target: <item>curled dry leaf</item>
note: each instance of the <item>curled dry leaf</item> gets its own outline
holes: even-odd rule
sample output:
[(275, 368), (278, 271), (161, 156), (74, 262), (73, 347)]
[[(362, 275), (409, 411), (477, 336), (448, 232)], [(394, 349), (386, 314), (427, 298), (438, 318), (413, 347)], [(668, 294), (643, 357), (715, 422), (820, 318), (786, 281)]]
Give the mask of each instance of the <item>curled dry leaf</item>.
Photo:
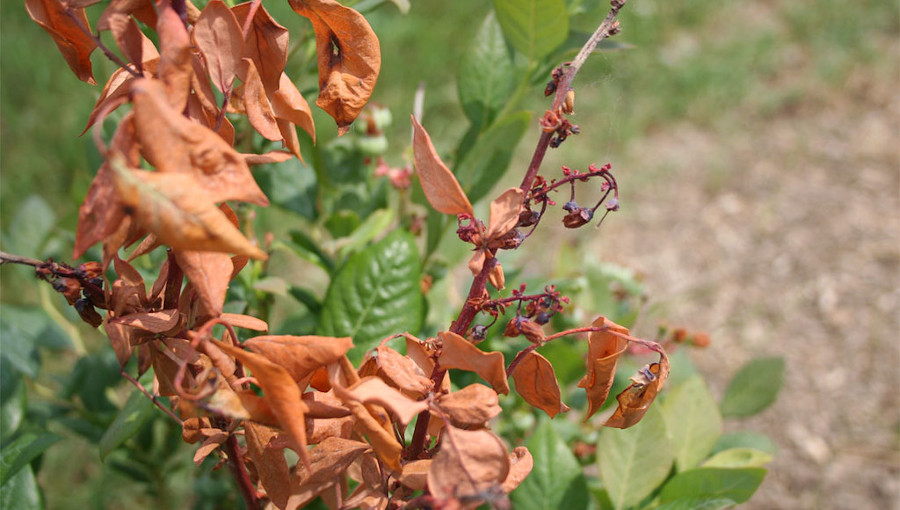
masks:
[(285, 73), (281, 73), (278, 89), (270, 94), (269, 98), (276, 117), (285, 120), (302, 128), (311, 137), (313, 142), (316, 140), (314, 122), (310, 108), (307, 102), (293, 83)]
[(247, 340), (244, 344), (247, 348), (264, 356), (270, 360), (281, 365), (291, 376), (294, 381), (298, 382), (307, 380), (316, 369), (340, 360), (353, 346), (351, 337), (300, 336), (282, 335), (270, 335), (268, 336), (258, 336)]
[(518, 188), (509, 188), (493, 201), (490, 206), (490, 220), (486, 236), (489, 244), (503, 236), (515, 227), (519, 220), (524, 201), (524, 194), (522, 190)]
[(386, 346), (382, 345), (376, 348), (374, 359), (379, 377), (398, 389), (404, 394), (414, 399), (422, 398), (432, 390), (433, 384), (420, 367), (411, 359)]
[[(259, 6), (250, 25), (250, 29), (244, 42), (244, 52), (242, 56), (252, 59), (264, 86), (267, 91), (276, 91), (279, 87), (279, 81), (285, 67), (287, 60), (289, 41), (289, 31), (275, 21), (262, 5)], [(251, 2), (246, 2), (234, 6), (232, 10), (240, 26), (244, 25), (251, 8)]]
[(407, 424), (417, 415), (428, 408), (428, 404), (424, 401), (414, 401), (388, 385), (380, 378), (372, 376), (363, 378), (351, 387), (345, 388), (335, 385), (333, 387), (336, 396), (345, 402), (352, 400), (366, 404), (377, 404), (391, 411), (402, 424)]
[(438, 362), (443, 369), (460, 369), (475, 372), (490, 384), (497, 393), (508, 394), (509, 388), (505, 368), (503, 355), (499, 352), (486, 352), (482, 351), (462, 337), (452, 332), (439, 332), (438, 336), (442, 341), (443, 345)]
[(665, 353), (660, 349), (660, 361), (643, 367), (632, 379), (632, 384), (617, 396), (619, 406), (604, 426), (624, 429), (638, 423), (646, 413), (659, 391), (665, 383), (669, 373), (669, 361)]
[(399, 478), (401, 484), (413, 490), (424, 490), (426, 485), (428, 472), (433, 461), (432, 459), (423, 459), (409, 462), (405, 464)]
[(199, 295), (202, 307), (201, 315), (218, 316), (222, 311), (233, 267), (232, 259), (227, 253), (179, 250), (172, 250), (179, 265)]
[(261, 319), (249, 315), (228, 313), (223, 313), (218, 317), (222, 320), (228, 323), (234, 327), (264, 332), (268, 331), (268, 324)]
[(120, 367), (127, 365), (131, 357), (133, 350), (130, 340), (130, 332), (124, 325), (111, 322), (108, 316), (103, 323), (104, 329), (108, 337), (113, 348)]
[(109, 18), (117, 14), (133, 15), (139, 21), (150, 27), (155, 27), (157, 24), (157, 8), (154, 4), (154, 0), (111, 0), (98, 20), (97, 27), (101, 31), (110, 29), (109, 22)]
[(242, 31), (235, 16), (225, 3), (220, 0), (212, 0), (205, 6), (195, 24), (191, 34), (195, 44), (202, 53), (206, 61), (210, 78), (219, 90), (224, 94), (231, 90), (234, 80), (236, 70), (244, 52)]
[(369, 445), (363, 442), (333, 437), (325, 440), (313, 448), (309, 453), (310, 464), (308, 468), (299, 464), (292, 480), (291, 494), (285, 508), (290, 509), (295, 509), (303, 506), (327, 489), (342, 480), (341, 474), (361, 455), (370, 449)]
[(25, 0), (25, 6), (30, 17), (50, 34), (70, 68), (80, 80), (93, 84), (97, 84), (93, 76), (90, 55), (97, 45), (90, 33), (90, 29), (84, 8), (68, 10), (63, 3), (58, 0)]
[(585, 417), (585, 421), (598, 411), (608, 395), (613, 383), (618, 358), (627, 348), (627, 340), (613, 333), (613, 331), (626, 335), (629, 333), (628, 329), (616, 324), (605, 317), (601, 316), (592, 323), (592, 327), (602, 327), (607, 329), (605, 330), (590, 332), (587, 362), (587, 372), (578, 385), (586, 390), (589, 406), (589, 410)]
[(131, 16), (121, 13), (116, 13), (109, 18), (110, 29), (117, 44), (127, 59), (139, 68), (142, 67), (143, 57), (144, 36), (137, 24)]
[(428, 487), (434, 497), (443, 502), (460, 502), (463, 508), (475, 508), (485, 501), (485, 496), (497, 492), (509, 474), (510, 466), (507, 452), (499, 437), (487, 430), (467, 431), (448, 426), (445, 430), (440, 452), (435, 456), (428, 472)]
[(228, 252), (263, 260), (268, 256), (245, 238), (213, 203), (197, 192), (198, 183), (190, 174), (154, 173), (127, 169), (121, 162), (114, 159), (111, 164), (114, 172), (114, 182), (127, 212), (145, 229), (157, 235), (162, 242), (177, 250), (211, 251)]
[(503, 482), (501, 487), (504, 493), (509, 493), (520, 485), (523, 480), (529, 475), (534, 465), (534, 460), (528, 449), (523, 446), (517, 446), (509, 456), (510, 469), (507, 477)]
[(553, 367), (547, 359), (534, 351), (529, 351), (514, 368), (511, 374), (515, 382), (516, 390), (526, 402), (544, 411), (552, 418), (560, 412), (566, 412), (570, 409), (561, 400), (560, 388)]
[(333, 0), (289, 0), (294, 11), (310, 20), (316, 35), (319, 79), (319, 96), (316, 104), (334, 118), (340, 135), (344, 134), (366, 104), (375, 86), (381, 66), (380, 42), (364, 17), (356, 11)]
[(179, 112), (184, 110), (191, 90), (191, 78), (193, 74), (191, 42), (184, 23), (172, 7), (169, 0), (160, 0), (156, 29), (160, 43), (160, 59), (158, 69), (158, 77), (165, 85), (165, 99), (174, 110)]
[(304, 416), (306, 411), (306, 406), (302, 399), (301, 391), (285, 369), (281, 366), (270, 361), (262, 355), (245, 351), (239, 348), (219, 342), (214, 344), (220, 349), (240, 361), (249, 368), (263, 390), (264, 398), (279, 421), (281, 426), (289, 436), (291, 446), (304, 462), (308, 462), (306, 433)]
[(440, 395), (437, 400), (437, 405), (440, 409), (442, 414), (447, 417), (454, 427), (467, 429), (484, 428), (489, 420), (498, 415), (502, 410), (499, 405), (497, 392), (486, 386), (475, 383), (455, 392)]
[(258, 186), (242, 156), (210, 129), (190, 121), (168, 105), (165, 90), (157, 80), (141, 79), (133, 82), (131, 89), (134, 105), (136, 135), (141, 145), (144, 157), (161, 172), (193, 174), (197, 179), (197, 184), (193, 189), (199, 188), (206, 192), (208, 201), (219, 202), (230, 200), (249, 201), (265, 207), (270, 203)]
[(290, 485), (291, 477), (288, 465), (282, 451), (267, 447), (270, 441), (278, 435), (276, 429), (253, 423), (244, 423), (248, 457), (255, 467), (255, 471), (259, 479), (259, 484), (274, 505), (279, 508), (284, 508), (290, 495)]
[(277, 124), (277, 120), (253, 60), (245, 57), (238, 66), (238, 75), (243, 83), (235, 92), (233, 96), (233, 105), (236, 110), (245, 112), (251, 124), (262, 136), (270, 140), (277, 141), (283, 138)]
[(223, 431), (218, 431), (211, 436), (205, 439), (205, 440), (201, 446), (195, 453), (193, 460), (196, 466), (200, 466), (206, 458), (209, 455), (221, 446), (228, 438), (228, 434)]
[(122, 317), (113, 318), (110, 322), (113, 322), (147, 331), (153, 333), (165, 333), (170, 331), (179, 326), (182, 317), (177, 309), (172, 309), (153, 312), (141, 312), (129, 314)]
[[(306, 419), (306, 425), (309, 444), (317, 444), (329, 437), (349, 438), (353, 430), (354, 420), (351, 412), (343, 406), (342, 402), (334, 396), (332, 391), (326, 392), (314, 392), (304, 393), (303, 398), (310, 410)], [(322, 406), (326, 406), (332, 411), (328, 413), (334, 417), (323, 417)]]
[(393, 471), (397, 472), (401, 471), (400, 457), (402, 450), (402, 446), (397, 440), (393, 432), (386, 430), (391, 426), (386, 421), (382, 423), (372, 415), (365, 405), (357, 401), (349, 400), (344, 403), (351, 411), (356, 419), (354, 429), (360, 434), (365, 436), (375, 452), (384, 464)]
[(427, 132), (412, 114), (410, 118), (414, 128), (414, 153), (415, 167), (426, 198), (435, 210), (445, 214), (467, 214), (474, 217), (472, 205), (454, 175), (440, 159)]
[(262, 154), (242, 154), (245, 162), (249, 165), (256, 165), (285, 162), (294, 156), (290, 152), (282, 151), (273, 151)]

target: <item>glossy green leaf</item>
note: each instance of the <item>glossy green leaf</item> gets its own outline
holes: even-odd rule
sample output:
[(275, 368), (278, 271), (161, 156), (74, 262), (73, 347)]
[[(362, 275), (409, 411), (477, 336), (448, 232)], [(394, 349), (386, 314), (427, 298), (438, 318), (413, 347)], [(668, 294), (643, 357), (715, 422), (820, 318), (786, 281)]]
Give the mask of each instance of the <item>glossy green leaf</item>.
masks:
[(506, 37), (514, 47), (531, 61), (535, 61), (551, 53), (567, 39), (569, 30), (569, 21), (568, 14), (564, 0), (494, 0), (493, 4), (500, 24)]
[(511, 160), (516, 147), (529, 126), (531, 116), (530, 112), (518, 112), (499, 119), (486, 131), (479, 135), (474, 145), (454, 168), (454, 172), (470, 201), (474, 203), (486, 195), (504, 175)]
[(782, 386), (785, 366), (784, 358), (778, 357), (754, 359), (743, 366), (731, 381), (720, 404), (721, 413), (726, 417), (745, 417), (755, 415), (768, 407), (775, 401)]
[(703, 462), (702, 467), (740, 468), (745, 467), (763, 467), (773, 460), (773, 455), (769, 453), (751, 448), (733, 448), (718, 453)]
[(748, 500), (758, 488), (766, 474), (766, 468), (742, 468), (736, 469), (703, 467), (690, 470), (677, 474), (662, 489), (659, 497), (661, 503), (673, 502), (680, 499), (697, 498), (707, 498), (712, 499), (719, 498), (732, 500), (737, 503), (742, 503)]
[(22, 433), (11, 442), (3, 445), (0, 451), (0, 485), (5, 484), (24, 467), (53, 444), (62, 439), (59, 435), (40, 430), (34, 430)]
[(7, 358), (0, 358), (0, 444), (4, 443), (18, 428), (22, 422), (25, 412), (26, 400), (25, 385), (20, 374), (10, 368)]
[(318, 265), (331, 274), (334, 269), (334, 262), (305, 232), (298, 230), (293, 230), (289, 232), (291, 243), (286, 243), (287, 246), (304, 259)]
[(507, 101), (514, 82), (515, 69), (500, 26), (492, 12), (487, 16), (472, 43), (462, 57), (458, 74), (458, 90), (460, 102), (465, 113), (472, 123), (482, 129), (486, 128)]
[(423, 324), (424, 300), (419, 286), (420, 266), (418, 251), (413, 236), (408, 232), (396, 230), (367, 249), (352, 256), (333, 278), (326, 295), (317, 334), (336, 337), (349, 336), (353, 338), (354, 348), (348, 353), (352, 360), (357, 361), (383, 338), (392, 334), (406, 331), (417, 333)]
[(674, 460), (674, 453), (667, 437), (665, 421), (657, 405), (652, 405), (645, 416), (637, 425), (624, 430), (609, 428), (605, 428), (600, 431), (597, 447), (598, 464), (601, 478), (616, 509), (627, 508), (639, 502), (655, 490), (667, 477)]
[(99, 447), (101, 459), (105, 458), (110, 452), (138, 433), (143, 426), (153, 417), (154, 405), (148, 398), (139, 391), (135, 390), (100, 440)]
[(534, 459), (534, 466), (530, 474), (510, 496), (515, 508), (521, 510), (565, 509), (570, 510), (586, 509), (591, 498), (580, 465), (565, 442), (559, 437), (550, 420), (544, 419), (525, 444)]
[(697, 466), (711, 451), (722, 432), (722, 419), (715, 400), (706, 385), (700, 377), (695, 375), (673, 388), (664, 401), (663, 407), (669, 438), (675, 454), (678, 470), (683, 471)]
[(272, 203), (312, 220), (316, 219), (318, 214), (315, 208), (316, 201), (317, 183), (315, 171), (308, 165), (296, 158), (293, 158), (284, 162), (261, 165), (254, 168), (254, 175), (260, 187)]
[(682, 498), (654, 507), (653, 510), (716, 510), (734, 507), (737, 503), (731, 499), (725, 498), (698, 498)]
[(5, 484), (0, 487), (0, 507), (4, 510), (39, 510), (43, 508), (42, 500), (40, 490), (38, 486), (31, 466), (27, 466), (20, 470)]
[(773, 441), (767, 436), (763, 434), (751, 432), (734, 432), (725, 434), (720, 437), (712, 451), (713, 454), (733, 448), (751, 448), (765, 452), (774, 456), (777, 451), (777, 447)]
[(337, 240), (335, 244), (341, 257), (346, 257), (358, 251), (367, 245), (373, 240), (385, 232), (390, 226), (394, 218), (394, 213), (393, 209), (379, 209), (368, 216), (359, 227), (354, 230), (349, 236)]

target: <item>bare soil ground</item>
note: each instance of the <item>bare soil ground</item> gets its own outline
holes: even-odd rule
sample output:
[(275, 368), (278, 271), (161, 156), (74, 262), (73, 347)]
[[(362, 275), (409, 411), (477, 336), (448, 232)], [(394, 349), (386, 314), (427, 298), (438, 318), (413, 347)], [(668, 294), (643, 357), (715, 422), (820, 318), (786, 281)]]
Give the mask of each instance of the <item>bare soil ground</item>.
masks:
[(634, 142), (620, 168), (638, 168), (653, 175), (646, 185), (626, 196), (627, 216), (604, 224), (603, 244), (615, 238), (618, 261), (643, 273), (651, 296), (673, 322), (711, 331), (713, 343), (709, 349), (696, 353), (695, 359), (717, 395), (721, 395), (728, 380), (744, 362), (761, 355), (783, 355), (787, 361), (785, 387), (776, 405), (751, 420), (727, 423), (726, 428), (762, 431), (774, 438), (780, 450), (761, 489), (745, 509), (900, 509), (900, 238), (900, 95), (896, 80), (880, 81), (863, 77), (851, 79), (839, 96), (814, 98), (770, 118), (753, 120), (729, 134), (682, 125)]

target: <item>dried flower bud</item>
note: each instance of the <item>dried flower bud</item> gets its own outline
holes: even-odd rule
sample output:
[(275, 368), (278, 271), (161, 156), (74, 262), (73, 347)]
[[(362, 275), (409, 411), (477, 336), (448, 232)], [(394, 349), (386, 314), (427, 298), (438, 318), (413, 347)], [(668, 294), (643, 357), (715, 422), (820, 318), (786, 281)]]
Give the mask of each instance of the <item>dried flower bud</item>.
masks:
[(503, 270), (501, 265), (498, 261), (491, 270), (488, 277), (489, 281), (497, 290), (501, 290), (505, 288), (505, 278)]
[(548, 97), (552, 95), (556, 92), (557, 88), (558, 80), (552, 80), (547, 83), (544, 92), (545, 97)]
[(80, 299), (74, 302), (74, 306), (80, 317), (86, 322), (94, 327), (99, 327), (103, 320), (87, 299)]
[(538, 344), (543, 343), (545, 336), (540, 325), (528, 319), (523, 318), (518, 325), (520, 331), (527, 339), (533, 343)]
[(578, 228), (590, 222), (593, 218), (593, 210), (589, 208), (580, 208), (565, 216), (563, 219), (564, 226), (568, 228)]
[(492, 247), (500, 249), (516, 249), (524, 241), (525, 237), (524, 233), (521, 232), (516, 229), (513, 229), (494, 242), (491, 243)]
[(564, 210), (571, 213), (579, 209), (579, 207), (577, 203), (573, 201), (570, 201), (565, 204), (564, 203), (563, 210)]
[(517, 224), (518, 227), (528, 227), (533, 225), (537, 223), (540, 218), (540, 212), (536, 211), (533, 211), (529, 209), (525, 209), (520, 213), (519, 220)]
[(543, 325), (548, 323), (551, 317), (550, 313), (545, 312), (541, 312), (536, 315), (535, 319), (534, 319), (537, 324)]
[(82, 290), (84, 296), (93, 306), (101, 308), (106, 308), (106, 296), (102, 289), (103, 287), (103, 280), (100, 278), (91, 278), (85, 285)]
[(77, 277), (87, 280), (101, 276), (103, 272), (101, 263), (94, 261), (89, 261), (79, 265), (76, 271)]
[(621, 32), (620, 24), (619, 20), (615, 20), (612, 25), (609, 31), (609, 35), (612, 36), (617, 34)]
[(691, 342), (694, 346), (699, 348), (703, 348), (707, 347), (710, 343), (710, 338), (708, 334), (702, 332), (700, 333), (696, 333), (693, 337)]
[(608, 201), (607, 200), (606, 206), (605, 206), (608, 211), (618, 211), (620, 207), (619, 201), (617, 199), (613, 198)]
[(518, 316), (509, 321), (506, 326), (504, 330), (504, 337), (515, 337), (520, 334), (520, 330), (517, 323), (523, 319)]
[(688, 334), (685, 328), (676, 328), (672, 333), (672, 340), (676, 343), (680, 343), (684, 342), (687, 338)]
[(433, 281), (434, 279), (432, 275), (428, 274), (422, 276), (420, 280), (420, 289), (423, 295), (427, 295), (433, 285)]
[(79, 298), (80, 300), (82, 287), (80, 282), (76, 279), (72, 278), (60, 277), (52, 282), (53, 289), (64, 295), (67, 301), (70, 305), (74, 305)]
[(573, 89), (569, 89), (566, 93), (565, 99), (562, 108), (564, 113), (569, 114), (574, 114), (574, 103), (575, 93)]
[(543, 131), (549, 133), (553, 132), (557, 130), (561, 124), (561, 118), (554, 112), (547, 110), (540, 120), (540, 124)]
[(470, 334), (470, 339), (474, 342), (479, 342), (485, 339), (486, 335), (487, 327), (483, 325), (476, 325), (471, 328)]

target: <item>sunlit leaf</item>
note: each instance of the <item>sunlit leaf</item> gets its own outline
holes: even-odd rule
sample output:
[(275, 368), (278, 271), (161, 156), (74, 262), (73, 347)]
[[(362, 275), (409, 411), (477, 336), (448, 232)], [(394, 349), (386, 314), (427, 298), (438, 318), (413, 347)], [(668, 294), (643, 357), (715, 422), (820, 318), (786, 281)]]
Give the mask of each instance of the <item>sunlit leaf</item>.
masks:
[(659, 495), (660, 503), (667, 503), (689, 498), (706, 498), (729, 499), (737, 503), (746, 502), (756, 491), (765, 476), (767, 470), (763, 468), (741, 468), (735, 469), (706, 467), (689, 470), (678, 474), (664, 485)]
[(444, 342), (438, 362), (443, 369), (457, 369), (475, 372), (492, 386), (496, 392), (506, 395), (510, 392), (506, 374), (503, 354), (499, 352), (486, 352), (482, 351), (462, 337), (452, 332), (439, 332), (438, 337)]
[(500, 24), (506, 37), (514, 47), (531, 61), (535, 61), (549, 54), (566, 40), (569, 30), (569, 18), (565, 0), (494, 0), (493, 4)]
[(480, 384), (472, 384), (454, 392), (440, 395), (437, 400), (437, 404), (441, 411), (454, 427), (469, 429), (484, 428), (487, 422), (501, 412), (497, 392), (492, 389)]
[(414, 140), (415, 168), (427, 200), (437, 211), (447, 214), (465, 214), (474, 215), (472, 206), (455, 177), (439, 158), (428, 134), (415, 117), (410, 116), (414, 129)]
[(548, 360), (536, 352), (532, 351), (521, 359), (514, 369), (511, 374), (515, 382), (516, 390), (523, 399), (530, 404), (543, 410), (552, 418), (558, 413), (568, 411), (569, 407), (562, 402), (559, 384), (552, 366)]
[(71, 69), (79, 79), (91, 84), (96, 84), (93, 76), (90, 55), (97, 45), (90, 35), (90, 28), (84, 8), (68, 10), (62, 2), (55, 0), (26, 0), (25, 5), (30, 17), (50, 34)]
[(212, 0), (204, 8), (191, 33), (194, 43), (203, 54), (207, 64), (211, 80), (223, 94), (230, 89), (233, 83), (237, 67), (244, 53), (242, 31), (234, 15), (224, 2), (220, 0)]
[(484, 499), (492, 488), (498, 488), (506, 479), (510, 469), (507, 451), (500, 439), (492, 432), (485, 430), (468, 431), (448, 426), (444, 431), (440, 450), (429, 468), (427, 479), (430, 493), (440, 501), (454, 501), (465, 500), (470, 504)]
[[(586, 390), (588, 398), (589, 410), (585, 417), (587, 419), (599, 410), (606, 399), (613, 384), (618, 357), (624, 352), (628, 341), (610, 332), (610, 331), (595, 331), (590, 333), (587, 361), (587, 372), (578, 385)], [(601, 316), (594, 320), (592, 327), (603, 327), (626, 335), (629, 333), (627, 329), (614, 323), (608, 319)]]
[(663, 408), (671, 443), (676, 456), (677, 468), (681, 471), (694, 467), (709, 454), (722, 432), (722, 420), (715, 401), (709, 390), (699, 376), (693, 376), (683, 383), (673, 388), (668, 395), (664, 403)]
[(783, 358), (779, 357), (755, 359), (744, 365), (731, 381), (720, 404), (721, 413), (727, 417), (742, 417), (751, 416), (763, 411), (775, 401), (783, 383), (785, 363)]

